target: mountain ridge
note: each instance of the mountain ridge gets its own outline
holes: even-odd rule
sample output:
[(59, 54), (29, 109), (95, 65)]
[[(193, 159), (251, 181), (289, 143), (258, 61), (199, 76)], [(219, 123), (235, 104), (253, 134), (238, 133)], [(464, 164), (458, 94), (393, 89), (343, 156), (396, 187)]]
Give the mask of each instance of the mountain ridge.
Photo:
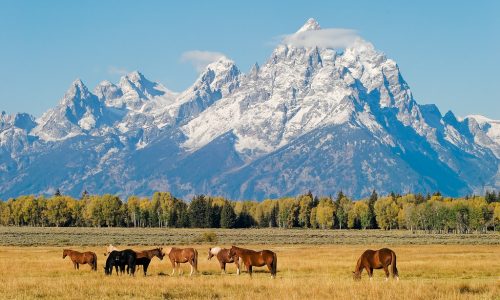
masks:
[[(188, 197), (201, 193), (222, 195), (236, 199), (262, 199), (300, 193), (309, 190), (329, 194), (342, 190), (353, 197), (365, 197), (374, 189), (380, 192), (429, 192), (438, 190), (452, 196), (500, 188), (500, 122), (475, 115), (458, 120), (451, 111), (443, 115), (434, 104), (421, 105), (417, 103), (396, 62), (377, 51), (372, 44), (358, 37), (346, 48), (305, 47), (284, 43), (277, 46), (267, 61), (261, 65), (255, 64), (248, 73), (242, 73), (232, 60), (222, 57), (208, 65), (191, 86), (181, 93), (177, 93), (135, 71), (121, 77), (117, 84), (105, 80), (99, 83), (91, 93), (80, 79), (74, 81), (57, 106), (36, 119), (26, 114), (12, 116), (0, 114), (0, 191), (0, 198), (11, 197), (23, 193), (52, 193), (56, 188), (73, 195), (84, 192), (149, 195), (156, 190), (168, 190), (182, 197)], [(314, 19), (310, 19), (295, 33), (303, 35), (324, 30)], [(48, 159), (58, 152), (59, 159)]]

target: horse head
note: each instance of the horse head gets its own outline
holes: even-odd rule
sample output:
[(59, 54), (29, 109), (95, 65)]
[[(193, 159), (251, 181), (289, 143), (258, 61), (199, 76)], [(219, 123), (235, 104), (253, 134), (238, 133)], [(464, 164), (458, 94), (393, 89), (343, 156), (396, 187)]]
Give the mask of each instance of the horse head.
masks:
[(356, 280), (360, 280), (361, 278), (361, 273), (358, 271), (354, 271), (352, 272), (353, 274), (353, 279)]
[(63, 257), (62, 255), (63, 260), (67, 255), (67, 251), (68, 252), (65, 248), (63, 251)]
[(156, 248), (157, 252), (157, 257), (161, 260), (163, 260), (163, 258), (165, 255), (163, 251), (163, 248), (159, 247)]
[(212, 249), (212, 248), (209, 248), (208, 255), (207, 261), (208, 260), (209, 260), (215, 255), (211, 253)]
[(234, 257), (236, 254), (236, 250), (237, 246), (236, 248), (233, 244), (229, 252), (229, 254), (230, 257)]

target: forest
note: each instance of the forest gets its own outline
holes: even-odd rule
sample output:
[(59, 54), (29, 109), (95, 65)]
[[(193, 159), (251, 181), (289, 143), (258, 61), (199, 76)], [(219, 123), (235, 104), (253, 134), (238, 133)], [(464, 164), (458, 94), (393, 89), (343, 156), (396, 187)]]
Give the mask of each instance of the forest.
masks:
[(460, 198), (443, 197), (438, 191), (432, 195), (412, 194), (399, 195), (394, 193), (381, 197), (374, 190), (369, 198), (354, 201), (340, 191), (335, 197), (314, 196), (311, 192), (298, 196), (260, 201), (234, 201), (220, 197), (197, 195), (188, 202), (177, 198), (168, 192), (156, 192), (150, 197), (131, 196), (125, 201), (114, 195), (90, 195), (86, 192), (78, 199), (57, 192), (52, 197), (29, 195), (21, 196), (0, 202), (0, 226), (104, 227), (237, 228), (264, 227), (293, 228), (349, 229), (376, 229), (391, 230), (398, 229), (436, 233), (468, 233), (500, 230), (500, 192), (489, 191), (483, 196), (468, 196)]

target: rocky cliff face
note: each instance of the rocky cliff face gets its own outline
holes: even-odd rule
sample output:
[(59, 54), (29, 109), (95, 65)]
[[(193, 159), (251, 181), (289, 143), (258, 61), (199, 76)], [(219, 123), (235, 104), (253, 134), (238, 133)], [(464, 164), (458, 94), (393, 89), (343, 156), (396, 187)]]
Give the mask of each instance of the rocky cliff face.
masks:
[[(181, 197), (188, 197), (200, 193), (223, 195), (236, 199), (260, 199), (300, 193), (310, 189), (321, 194), (331, 194), (341, 190), (354, 197), (364, 197), (374, 189), (380, 192), (424, 192), (438, 190), (447, 195), (461, 195), (474, 192), (480, 193), (489, 188), (500, 188), (500, 122), (473, 115), (459, 121), (450, 111), (443, 116), (435, 105), (419, 105), (414, 98), (396, 63), (375, 49), (372, 44), (358, 38), (342, 49), (282, 42), (262, 66), (256, 64), (248, 74), (242, 74), (233, 61), (223, 57), (209, 65), (192, 86), (182, 93), (175, 93), (135, 72), (122, 77), (117, 85), (104, 80), (91, 93), (79, 79), (73, 83), (56, 108), (50, 110), (37, 120), (26, 114), (11, 116), (2, 113), (0, 120), (0, 197), (4, 198), (29, 193), (50, 193), (59, 187), (65, 193), (77, 195), (86, 189), (93, 193), (116, 193), (124, 196), (132, 194), (148, 195), (157, 190), (168, 190)], [(312, 18), (296, 34), (300, 37), (323, 30)]]

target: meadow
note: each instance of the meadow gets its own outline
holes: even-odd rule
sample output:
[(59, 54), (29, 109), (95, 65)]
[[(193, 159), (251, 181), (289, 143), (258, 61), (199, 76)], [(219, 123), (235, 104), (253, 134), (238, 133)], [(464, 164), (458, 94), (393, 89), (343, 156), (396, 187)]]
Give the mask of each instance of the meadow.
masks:
[[(0, 227), (0, 297), (4, 299), (175, 299), (313, 299), (500, 299), (500, 237), (499, 233), (459, 235), (431, 235), (404, 231), (354, 230), (300, 230), (256, 229), (232, 230), (170, 229), (86, 228), (32, 228)], [(178, 245), (195, 247), (199, 252), (199, 274), (189, 278), (189, 266), (183, 265), (184, 275), (170, 276), (172, 269), (168, 260), (153, 259), (146, 278), (140, 271), (134, 278), (127, 276), (105, 276), (103, 271), (105, 244), (114, 243), (122, 248), (129, 247), (138, 250), (152, 248), (157, 245)], [(278, 254), (278, 274), (276, 279), (272, 280), (266, 268), (258, 268), (252, 279), (245, 273), (237, 277), (234, 265), (227, 265), (228, 274), (221, 275), (216, 259), (207, 260), (207, 249), (215, 244), (229, 246), (233, 243), (253, 249), (271, 249)], [(351, 275), (358, 257), (367, 248), (377, 249), (382, 247), (390, 247), (396, 252), (400, 281), (385, 281), (383, 270), (376, 270), (374, 280), (370, 282), (364, 272), (360, 282), (353, 281)], [(62, 251), (65, 247), (81, 251), (94, 251), (98, 256), (98, 271), (93, 273), (87, 265), (80, 266), (80, 271), (75, 271), (69, 258), (62, 260)], [(206, 242), (215, 238), (219, 241)]]

